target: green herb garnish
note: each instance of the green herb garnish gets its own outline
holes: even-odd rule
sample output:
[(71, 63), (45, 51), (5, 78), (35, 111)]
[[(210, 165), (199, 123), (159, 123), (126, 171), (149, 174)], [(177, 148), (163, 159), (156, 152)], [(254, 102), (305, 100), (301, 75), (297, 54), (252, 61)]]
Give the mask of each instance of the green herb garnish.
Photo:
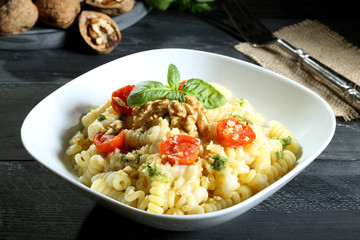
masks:
[(110, 128), (107, 132), (107, 134), (112, 135), (118, 135), (120, 131), (121, 130), (116, 130), (112, 128)]
[(106, 120), (106, 118), (103, 114), (99, 114), (97, 118), (99, 122), (100, 120), (100, 122)]
[(171, 100), (177, 100), (185, 103), (185, 95), (190, 95), (194, 96), (201, 102), (205, 108), (210, 109), (216, 108), (225, 105), (226, 99), (223, 95), (210, 84), (200, 79), (193, 78), (186, 81), (183, 86), (181, 90), (178, 90), (180, 82), (180, 74), (178, 70), (174, 64), (170, 64), (168, 70), (167, 81), (170, 87), (167, 87), (160, 82), (156, 81), (145, 81), (141, 82), (135, 86), (128, 97), (127, 102), (128, 106), (141, 106), (148, 102), (166, 97)]
[(140, 106), (150, 101), (159, 99), (164, 98), (167, 96), (170, 91), (170, 89), (165, 86), (160, 82), (154, 81), (143, 81), (136, 85), (129, 95), (127, 101), (128, 106)]
[(289, 136), (287, 136), (283, 138), (274, 137), (273, 139), (279, 140), (281, 142), (283, 149), (290, 145), (291, 145), (292, 142), (292, 138)]
[(279, 160), (283, 157), (284, 153), (283, 151), (277, 151), (276, 153), (275, 151), (275, 156), (277, 160)]
[(120, 159), (122, 162), (129, 163), (130, 160), (128, 158), (127, 159), (125, 155), (122, 155)]
[(178, 69), (175, 65), (171, 64), (170, 64), (168, 68), (167, 82), (168, 82), (170, 88), (175, 90), (179, 88), (180, 80), (180, 73)]
[(136, 165), (137, 164), (139, 164), (141, 156), (143, 155), (141, 154), (133, 154), (131, 155), (123, 155), (120, 157), (120, 161), (124, 162), (126, 166), (129, 166), (135, 169), (137, 168)]
[(155, 165), (151, 165), (148, 163), (147, 162), (146, 167), (147, 171), (150, 177), (156, 176), (157, 175), (161, 175), (162, 173), (161, 169), (159, 168)]
[(249, 122), (249, 121), (239, 115), (235, 115), (232, 117), (238, 120), (247, 124), (248, 126)]
[(212, 157), (213, 161), (212, 165), (211, 165), (213, 169), (219, 171), (227, 166), (228, 159), (220, 154), (217, 154)]
[(238, 101), (240, 106), (242, 107), (246, 104), (246, 100), (243, 98), (237, 98), (236, 101)]
[(140, 161), (140, 159), (143, 154), (135, 154), (136, 162), (137, 163), (141, 162)]
[(211, 109), (216, 108), (222, 106), (226, 104), (226, 98), (217, 90), (210, 84), (204, 81), (199, 79), (194, 78), (185, 82), (183, 86), (181, 91), (182, 95), (192, 95), (196, 97), (200, 102), (202, 102), (204, 107), (208, 109)]
[(146, 163), (142, 165), (142, 168), (147, 170), (149, 177), (153, 177), (156, 176), (161, 177), (161, 178), (164, 182), (168, 182), (169, 180), (169, 176), (164, 173), (157, 165), (149, 163)]

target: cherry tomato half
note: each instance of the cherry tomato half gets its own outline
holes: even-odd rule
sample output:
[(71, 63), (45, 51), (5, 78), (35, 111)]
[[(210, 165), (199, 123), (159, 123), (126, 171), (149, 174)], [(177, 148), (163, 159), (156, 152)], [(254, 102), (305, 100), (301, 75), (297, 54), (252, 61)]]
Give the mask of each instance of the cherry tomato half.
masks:
[(162, 141), (159, 148), (161, 154), (165, 155), (165, 157), (169, 162), (173, 164), (184, 165), (189, 165), (193, 164), (197, 157), (199, 152), (200, 141), (193, 137), (186, 135), (174, 135)]
[(130, 93), (133, 89), (136, 86), (134, 85), (127, 85), (117, 90), (112, 93), (112, 99), (111, 104), (116, 113), (117, 113), (120, 115), (125, 112), (126, 116), (130, 116), (132, 113), (132, 111), (133, 107), (129, 107), (127, 104), (127, 99)]
[(184, 81), (180, 82), (178, 89), (179, 90), (181, 90), (184, 84), (187, 80), (182, 80)]
[(121, 131), (118, 135), (106, 134), (104, 132), (100, 132), (98, 133), (94, 136), (93, 141), (95, 145), (100, 152), (105, 153), (113, 152), (116, 148), (120, 148), (123, 146), (124, 142), (124, 132), (122, 129)]
[(222, 145), (223, 145), (235, 148), (235, 147), (244, 146), (252, 142), (256, 138), (256, 134), (250, 126), (246, 125), (239, 120), (237, 119), (232, 118), (228, 118), (228, 119), (221, 120), (217, 125), (217, 134), (218, 138)]

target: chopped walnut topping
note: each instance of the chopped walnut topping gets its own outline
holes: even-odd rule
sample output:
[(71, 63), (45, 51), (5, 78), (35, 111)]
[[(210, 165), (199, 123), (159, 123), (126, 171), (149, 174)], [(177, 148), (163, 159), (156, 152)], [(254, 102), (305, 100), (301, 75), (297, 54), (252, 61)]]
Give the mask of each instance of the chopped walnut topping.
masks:
[(206, 110), (198, 100), (193, 96), (187, 95), (189, 96), (185, 96), (187, 103), (180, 102), (175, 100), (171, 101), (167, 99), (162, 99), (151, 101), (142, 106), (133, 108), (133, 118), (134, 122), (132, 127), (136, 129), (142, 127), (140, 126), (145, 126), (145, 128), (150, 128), (150, 127), (158, 124), (157, 118), (165, 116), (163, 115), (169, 114), (171, 122), (171, 127), (176, 127), (190, 135), (194, 137), (198, 137), (199, 135), (208, 136), (209, 132), (209, 121), (207, 115)]
[(176, 127), (183, 130), (189, 134), (191, 136), (198, 137), (198, 134), (196, 124), (196, 118), (197, 114), (192, 107), (185, 103), (176, 101), (172, 101), (169, 105), (169, 113), (171, 121), (171, 126)]
[(149, 128), (152, 126), (156, 125), (157, 121), (158, 118), (164, 116), (167, 112), (168, 114), (168, 106), (170, 102), (168, 99), (161, 99), (157, 100), (151, 101), (142, 106), (138, 106), (134, 108), (132, 113), (133, 115), (133, 128), (137, 129), (141, 127), (142, 126), (146, 126), (144, 127)]
[(235, 122), (230, 120), (228, 121), (227, 122), (227, 126), (232, 127), (236, 126), (235, 125)]
[(223, 131), (223, 133), (227, 135), (228, 134), (230, 134), (234, 132), (233, 130), (235, 129), (231, 128), (225, 128)]
[(196, 97), (188, 95), (184, 97), (186, 99), (188, 104), (193, 107), (193, 108), (198, 114), (196, 121), (197, 126), (199, 131), (201, 135), (206, 136), (208, 136), (210, 132), (209, 126), (210, 122), (208, 117), (207, 115), (207, 111), (203, 106), (201, 102), (196, 99)]
[(236, 125), (235, 128), (236, 131), (239, 131), (243, 129), (242, 125)]
[(234, 140), (238, 140), (239, 138), (239, 134), (233, 134), (232, 139)]
[(113, 128), (113, 129), (118, 131), (123, 128), (123, 122), (119, 120), (116, 120), (110, 124), (110, 127)]

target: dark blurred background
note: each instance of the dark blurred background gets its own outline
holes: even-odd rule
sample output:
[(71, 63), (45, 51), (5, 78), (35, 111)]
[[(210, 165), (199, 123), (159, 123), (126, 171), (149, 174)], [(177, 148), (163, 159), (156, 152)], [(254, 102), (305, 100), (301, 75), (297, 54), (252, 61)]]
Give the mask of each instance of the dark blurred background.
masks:
[[(253, 12), (258, 16), (264, 18), (333, 18), (339, 18), (359, 20), (360, 18), (360, 1), (356, 0), (343, 0), (339, 1), (319, 0), (299, 0), (295, 1), (289, 0), (246, 0), (246, 2)], [(216, 5), (222, 4), (223, 0), (216, 0)], [(360, 25), (359, 28), (360, 31)]]

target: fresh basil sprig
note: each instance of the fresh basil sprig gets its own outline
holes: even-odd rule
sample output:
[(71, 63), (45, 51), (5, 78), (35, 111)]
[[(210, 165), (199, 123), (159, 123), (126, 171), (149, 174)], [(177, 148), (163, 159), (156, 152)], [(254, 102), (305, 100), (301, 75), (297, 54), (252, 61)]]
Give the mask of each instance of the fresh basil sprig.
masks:
[(216, 108), (225, 105), (226, 99), (223, 95), (210, 84), (200, 79), (194, 78), (186, 81), (182, 86), (181, 90), (178, 90), (180, 83), (180, 75), (179, 71), (175, 65), (170, 64), (168, 70), (167, 80), (169, 87), (167, 87), (160, 82), (156, 81), (143, 81), (136, 85), (129, 95), (127, 101), (128, 106), (141, 106), (150, 101), (159, 99), (167, 97), (170, 100), (177, 100), (182, 102), (186, 102), (185, 97), (186, 95), (190, 95), (194, 96), (201, 102), (205, 108), (210, 109)]

